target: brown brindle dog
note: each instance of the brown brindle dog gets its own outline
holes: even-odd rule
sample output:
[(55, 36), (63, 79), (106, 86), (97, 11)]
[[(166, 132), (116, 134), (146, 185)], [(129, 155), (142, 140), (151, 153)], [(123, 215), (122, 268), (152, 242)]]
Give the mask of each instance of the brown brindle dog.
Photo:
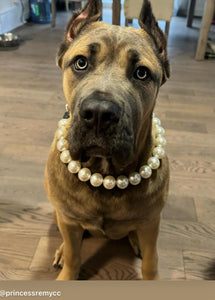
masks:
[[(87, 167), (94, 173), (100, 173), (104, 176), (111, 175), (116, 178), (120, 175), (128, 175), (143, 166), (152, 154), (153, 144), (152, 115), (159, 88), (169, 76), (169, 66), (167, 58), (166, 40), (153, 15), (149, 0), (144, 0), (139, 19), (140, 29), (109, 25), (102, 22), (97, 22), (101, 17), (101, 4), (99, 0), (90, 0), (82, 11), (74, 14), (69, 22), (63, 42), (58, 53), (57, 61), (63, 72), (63, 89), (70, 112), (70, 119), (71, 123), (68, 130), (69, 151), (73, 160), (79, 160), (83, 167)], [(76, 174), (71, 174), (68, 170), (67, 165), (60, 160), (60, 153), (56, 148), (57, 140), (56, 134), (51, 148), (45, 172), (45, 186), (48, 197), (55, 208), (57, 221), (63, 240), (61, 247), (56, 251), (55, 264), (60, 264), (64, 261), (63, 267), (57, 279), (62, 280), (78, 279), (80, 264), (80, 249), (84, 230), (88, 230), (93, 233), (99, 232), (111, 239), (119, 239), (128, 235), (131, 244), (136, 254), (140, 253), (142, 257), (142, 273), (143, 279), (158, 279), (157, 265), (158, 259), (156, 245), (159, 229), (160, 213), (166, 201), (168, 190), (169, 175), (168, 160), (166, 156), (162, 158), (160, 167), (152, 172), (152, 177), (142, 180), (138, 186), (129, 185), (125, 190), (116, 187), (111, 190), (107, 190), (102, 186), (95, 188), (88, 182), (81, 182)]]

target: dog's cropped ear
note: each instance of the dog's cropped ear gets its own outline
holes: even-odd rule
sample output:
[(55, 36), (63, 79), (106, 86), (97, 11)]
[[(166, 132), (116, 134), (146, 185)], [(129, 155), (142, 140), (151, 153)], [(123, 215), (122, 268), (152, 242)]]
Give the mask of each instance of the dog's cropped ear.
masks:
[(69, 22), (67, 26), (65, 37), (65, 39), (72, 40), (73, 40), (83, 26), (87, 23), (95, 22), (100, 19), (101, 19), (102, 12), (101, 7), (101, 1), (99, 0), (89, 0), (87, 4), (85, 6), (82, 11), (76, 12), (74, 13)]
[(57, 65), (61, 67), (63, 55), (64, 55), (70, 44), (80, 32), (83, 27), (92, 22), (97, 22), (95, 21), (101, 20), (102, 12), (102, 7), (101, 0), (89, 0), (85, 6), (81, 11), (75, 11), (72, 16), (69, 22), (68, 23), (64, 37), (63, 43), (61, 45), (57, 55)]
[(162, 64), (163, 68), (163, 76), (162, 85), (170, 76), (170, 72), (169, 63), (167, 57), (167, 41), (165, 36), (161, 29), (159, 27), (155, 17), (154, 16), (152, 10), (151, 4), (149, 0), (143, 0), (143, 3), (141, 11), (139, 18), (139, 23), (140, 27), (144, 29), (151, 36), (154, 41), (157, 48), (159, 58)]

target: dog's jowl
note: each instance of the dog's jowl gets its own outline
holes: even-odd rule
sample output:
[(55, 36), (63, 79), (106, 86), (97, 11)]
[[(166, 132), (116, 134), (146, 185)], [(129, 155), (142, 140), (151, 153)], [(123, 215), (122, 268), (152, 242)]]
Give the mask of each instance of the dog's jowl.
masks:
[(148, 0), (144, 0), (139, 19), (140, 29), (108, 25), (101, 21), (101, 4), (99, 0), (90, 0), (82, 11), (74, 13), (69, 23), (57, 56), (57, 62), (63, 73), (63, 87), (68, 109), (67, 118), (61, 120), (52, 145), (45, 172), (45, 186), (47, 194), (55, 209), (56, 220), (63, 239), (63, 244), (56, 252), (54, 264), (63, 266), (57, 280), (77, 279), (81, 265), (80, 250), (84, 231), (88, 230), (93, 234), (98, 232), (111, 239), (119, 239), (127, 236), (136, 254), (140, 254), (142, 258), (142, 279), (158, 279), (157, 265), (158, 259), (156, 246), (159, 228), (160, 214), (167, 197), (169, 177), (168, 161), (164, 149), (165, 144), (164, 131), (160, 124), (160, 120), (154, 116), (153, 111), (160, 86), (166, 81), (169, 75), (165, 36), (158, 26)]

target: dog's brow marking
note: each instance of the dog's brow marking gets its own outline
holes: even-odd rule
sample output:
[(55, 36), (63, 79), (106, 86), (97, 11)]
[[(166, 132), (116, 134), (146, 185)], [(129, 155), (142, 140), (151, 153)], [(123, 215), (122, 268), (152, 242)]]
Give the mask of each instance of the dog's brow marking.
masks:
[(95, 43), (88, 44), (88, 50), (90, 54), (90, 57), (89, 58), (93, 64), (94, 66), (96, 59), (96, 57), (101, 47), (101, 45), (100, 44), (95, 42)]
[(134, 69), (136, 65), (140, 60), (140, 55), (137, 50), (133, 49), (128, 49), (127, 52), (127, 61), (126, 72), (127, 78), (129, 78), (133, 75)]
[(114, 45), (116, 45), (116, 37), (114, 36), (102, 36), (101, 40), (105, 43), (106, 43), (107, 46)]
[(90, 51), (91, 55), (92, 55), (96, 54), (99, 50), (100, 48), (100, 44), (98, 43), (92, 43), (88, 45), (88, 47)]
[(129, 49), (128, 52), (128, 57), (132, 64), (133, 64), (137, 63), (140, 59), (140, 55), (137, 51), (133, 49)]
[(68, 58), (67, 58), (65, 62), (65, 69), (66, 69), (70, 67), (72, 62), (72, 59)]
[[(116, 43), (117, 45), (117, 38), (114, 36), (103, 36), (101, 39), (106, 45), (108, 47), (109, 51), (109, 56), (111, 59), (111, 61), (114, 56), (115, 48)], [(112, 51), (112, 55), (111, 53)]]

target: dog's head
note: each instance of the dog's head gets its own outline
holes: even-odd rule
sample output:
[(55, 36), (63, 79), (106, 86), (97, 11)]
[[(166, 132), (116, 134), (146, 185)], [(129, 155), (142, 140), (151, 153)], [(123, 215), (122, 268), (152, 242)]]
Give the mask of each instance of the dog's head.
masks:
[(72, 121), (69, 133), (70, 151), (73, 158), (89, 164), (92, 170), (94, 166), (104, 173), (116, 173), (138, 163), (139, 156), (144, 154), (146, 140), (150, 139), (152, 113), (159, 88), (169, 76), (169, 67), (166, 48), (166, 39), (159, 27), (152, 12), (150, 2), (145, 0), (140, 13), (139, 22), (141, 29), (137, 29), (110, 25), (98, 21), (101, 17), (101, 4), (99, 0), (90, 0), (82, 11), (74, 14), (68, 24), (66, 32), (57, 57), (57, 62), (63, 71), (63, 87), (65, 96), (72, 115)]

